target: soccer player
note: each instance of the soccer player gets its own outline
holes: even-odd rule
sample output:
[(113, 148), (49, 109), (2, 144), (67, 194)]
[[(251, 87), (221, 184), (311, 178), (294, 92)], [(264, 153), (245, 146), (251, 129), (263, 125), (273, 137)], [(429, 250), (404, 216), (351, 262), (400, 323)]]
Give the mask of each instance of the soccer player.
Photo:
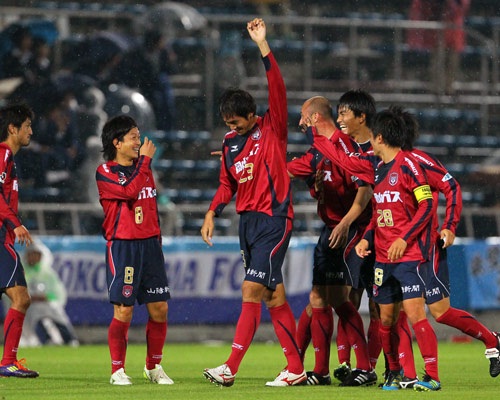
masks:
[[(342, 383), (341, 386), (368, 386), (376, 383), (377, 377), (371, 366), (361, 317), (349, 298), (349, 294), (353, 285), (359, 280), (361, 269), (369, 266), (361, 265), (365, 260), (359, 258), (354, 251), (354, 245), (360, 240), (371, 215), (371, 206), (367, 207), (373, 193), (371, 187), (353, 177), (324, 157), (313, 146), (304, 155), (289, 162), (287, 166), (290, 176), (313, 180), (311, 192), (318, 202), (318, 214), (325, 224), (320, 235), (314, 254), (313, 285), (310, 294), (310, 301), (299, 321), (300, 325), (305, 323), (310, 330), (315, 351), (315, 365), (313, 371), (307, 371), (308, 378), (307, 383), (311, 385), (330, 385), (329, 360), (333, 324), (332, 305), (339, 317), (339, 322), (356, 353), (357, 366)], [(327, 98), (317, 96), (307, 100), (302, 107), (300, 124), (303, 130), (310, 126), (315, 126), (318, 134), (339, 142), (347, 152), (358, 151), (358, 145), (346, 134), (337, 129), (333, 119), (332, 108)], [(297, 341), (303, 358), (309, 341), (304, 339), (304, 335), (298, 334), (305, 329), (299, 325)], [(374, 103), (369, 101), (365, 103), (367, 110), (360, 116), (363, 120), (367, 114), (375, 114)], [(341, 115), (346, 111), (342, 108)]]
[(414, 389), (418, 391), (439, 390), (441, 386), (438, 373), (437, 356), (437, 339), (425, 313), (425, 285), (420, 273), (427, 259), (432, 237), (432, 218), (433, 196), (423, 170), (410, 153), (402, 150), (405, 140), (405, 124), (400, 116), (390, 110), (386, 110), (377, 114), (373, 122), (371, 139), (374, 156), (349, 155), (335, 148), (318, 135), (314, 135), (314, 146), (361, 179), (375, 184), (373, 216), (370, 225), (365, 232), (364, 237), (356, 246), (356, 253), (363, 258), (375, 251), (376, 261), (374, 273), (373, 299), (379, 304), (381, 320), (381, 339), (384, 351), (389, 363), (390, 370), (383, 386), (383, 390), (398, 390), (402, 379), (398, 351), (399, 339), (396, 324), (401, 303), (411, 323), (425, 364), (425, 379), (414, 384)]
[(136, 123), (130, 116), (120, 115), (110, 119), (104, 126), (101, 135), (105, 162), (97, 168), (96, 178), (100, 202), (104, 211), (103, 234), (107, 241), (106, 250), (107, 279), (109, 298), (114, 308), (114, 315), (109, 327), (108, 340), (111, 358), (111, 374), (110, 383), (114, 385), (132, 385), (131, 379), (125, 372), (125, 363), (128, 333), (135, 303), (146, 304), (149, 316), (146, 328), (147, 354), (143, 375), (152, 383), (169, 385), (174, 383), (166, 374), (161, 365), (163, 350), (167, 329), (168, 300), (170, 296), (162, 249), (159, 222), (156, 187), (151, 168), (151, 162), (156, 150), (155, 145), (146, 136), (141, 146), (140, 133)]
[(2, 243), (0, 254), (1, 267), (0, 280), (1, 293), (5, 293), (12, 303), (6, 314), (4, 322), (4, 346), (0, 369), (0, 377), (35, 378), (39, 376), (38, 372), (26, 368), (24, 359), (17, 360), (18, 348), (22, 332), (25, 315), (30, 305), (30, 298), (24, 274), (24, 269), (19, 256), (14, 247), (16, 241), (22, 245), (29, 246), (33, 241), (29, 232), (22, 223), (18, 215), (18, 182), (14, 156), (21, 148), (29, 145), (33, 133), (31, 124), (34, 117), (33, 111), (25, 104), (14, 104), (3, 107), (0, 111), (0, 200), (1, 230), (0, 239)]
[[(434, 195), (433, 219), (433, 232), (435, 236), (430, 255), (430, 262), (426, 269), (426, 273), (422, 275), (425, 281), (426, 289), (426, 302), (431, 314), (437, 322), (453, 327), (474, 338), (483, 342), (486, 348), (485, 355), (490, 363), (489, 373), (493, 377), (500, 375), (500, 340), (497, 334), (491, 331), (469, 313), (450, 306), (449, 271), (447, 261), (447, 248), (453, 244), (455, 238), (456, 226), (458, 225), (462, 208), (462, 201), (460, 185), (456, 179), (452, 177), (438, 159), (412, 146), (418, 134), (418, 127), (412, 115), (398, 107), (391, 107), (391, 110), (405, 120), (406, 130), (406, 142), (403, 147), (406, 151), (408, 149), (424, 170)], [(411, 333), (406, 322), (406, 316), (402, 312), (398, 322), (400, 329), (400, 349), (401, 361), (404, 371), (402, 386), (410, 386), (418, 381), (411, 349)], [(445, 195), (446, 203), (446, 212), (440, 231), (437, 212), (439, 191)]]
[(220, 114), (230, 130), (225, 136), (222, 149), (222, 161), (218, 188), (206, 214), (201, 230), (202, 239), (211, 247), (214, 230), (214, 218), (220, 216), (224, 208), (236, 193), (236, 211), (240, 215), (239, 230), (240, 245), (245, 271), (245, 277), (242, 287), (242, 308), (237, 324), (230, 356), (221, 366), (204, 370), (205, 377), (212, 382), (222, 386), (232, 386), (242, 360), (251, 343), (261, 319), (261, 304), (263, 300), (269, 311), (276, 334), (287, 360), (287, 365), (273, 381), (267, 382), (267, 386), (290, 386), (304, 383), (307, 378), (295, 339), (296, 328), (294, 316), (286, 298), (281, 268), (291, 235), (293, 213), (290, 178), (286, 172), (287, 132), (287, 113), (286, 90), (280, 70), (266, 39), (266, 25), (262, 19), (257, 18), (247, 23), (249, 35), (259, 48), (266, 71), (269, 96), (269, 108), (263, 117), (256, 115), (256, 102), (248, 92), (233, 88), (228, 89), (222, 94), (220, 102)]

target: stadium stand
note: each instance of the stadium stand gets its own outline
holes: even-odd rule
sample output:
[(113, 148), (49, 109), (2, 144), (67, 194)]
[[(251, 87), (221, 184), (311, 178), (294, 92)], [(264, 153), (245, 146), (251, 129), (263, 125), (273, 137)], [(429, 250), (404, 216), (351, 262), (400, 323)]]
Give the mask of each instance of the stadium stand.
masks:
[[(474, 5), (474, 13), (467, 20), (468, 46), (462, 57), (463, 79), (455, 83), (456, 94), (435, 93), (429, 86), (425, 67), (429, 61), (429, 54), (408, 49), (404, 41), (405, 31), (412, 26), (406, 19), (407, 9), (398, 2), (389, 2), (380, 10), (374, 11), (372, 2), (360, 1), (355, 12), (343, 3), (333, 10), (328, 2), (311, 2), (304, 13), (304, 3), (291, 1), (296, 14), (289, 17), (269, 16), (269, 24), (275, 28), (286, 22), (293, 27), (292, 35), (271, 35), (270, 44), (282, 64), (289, 95), (289, 156), (293, 157), (308, 148), (303, 135), (296, 131), (303, 99), (321, 93), (334, 101), (345, 91), (354, 87), (362, 87), (373, 93), (380, 109), (395, 103), (409, 108), (418, 117), (421, 133), (417, 145), (439, 157), (464, 186), (464, 204), (476, 213), (476, 208), (494, 207), (498, 203), (486, 176), (477, 174), (483, 164), (500, 145), (500, 139), (493, 129), (500, 122), (499, 77), (500, 16), (494, 3), (484, 0)], [(223, 88), (220, 82), (229, 80), (251, 91), (262, 105), (268, 92), (255, 56), (255, 48), (242, 33), (242, 27), (254, 9), (249, 3), (224, 1), (207, 2), (185, 1), (197, 9), (207, 19), (207, 26), (200, 31), (178, 30), (171, 43), (177, 56), (178, 72), (172, 76), (178, 119), (176, 128), (168, 132), (156, 130), (148, 126), (143, 133), (159, 143), (160, 148), (155, 163), (165, 207), (173, 204), (182, 215), (182, 222), (173, 221), (174, 230), (198, 233), (199, 213), (193, 212), (205, 208), (217, 184), (218, 162), (209, 152), (218, 149), (224, 132), (216, 111), (217, 96)], [(148, 7), (134, 2), (78, 2), (24, 1), (1, 2), (0, 30), (14, 20), (28, 17), (54, 21), (59, 30), (59, 43), (74, 49), (80, 38), (94, 31), (134, 32), (134, 18), (146, 13)], [(64, 202), (68, 197), (64, 187), (24, 188), (20, 199), (43, 209), (45, 203)], [(294, 184), (295, 197), (298, 208), (304, 206), (309, 214), (298, 212), (299, 218), (296, 222), (298, 234), (314, 232), (314, 204), (303, 185)], [(473, 222), (464, 223), (463, 234), (469, 236), (483, 236), (494, 231), (486, 224), (473, 227), (479, 218), (468, 216)], [(218, 65), (219, 57), (236, 57), (231, 77)], [(68, 225), (88, 232), (93, 229), (92, 224), (72, 223)], [(34, 227), (44, 229), (38, 218), (31, 218)], [(55, 62), (64, 55), (56, 52), (62, 47), (55, 46)], [(225, 232), (231, 232), (232, 224), (227, 222)], [(69, 215), (78, 213), (68, 205)], [(165, 215), (173, 214), (166, 208)]]

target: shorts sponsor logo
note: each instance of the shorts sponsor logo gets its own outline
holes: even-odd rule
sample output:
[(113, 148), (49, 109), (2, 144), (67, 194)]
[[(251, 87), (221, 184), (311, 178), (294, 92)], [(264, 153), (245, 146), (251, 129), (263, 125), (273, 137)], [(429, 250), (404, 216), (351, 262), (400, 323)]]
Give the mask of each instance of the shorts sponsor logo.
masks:
[(411, 293), (420, 292), (420, 285), (404, 285), (406, 286), (401, 286), (402, 293)]
[(147, 293), (150, 294), (163, 294), (169, 292), (169, 287), (159, 287), (155, 288), (151, 288), (147, 289)]
[(336, 272), (328, 272), (326, 273), (326, 277), (329, 279), (343, 279), (344, 277), (344, 273), (340, 271)]
[(266, 273), (264, 272), (259, 271), (250, 268), (250, 269), (247, 270), (247, 275), (259, 278), (260, 279), (265, 279), (266, 277)]
[(441, 294), (440, 288), (439, 287), (435, 287), (430, 290), (426, 290), (426, 297), (429, 297), (439, 295)]

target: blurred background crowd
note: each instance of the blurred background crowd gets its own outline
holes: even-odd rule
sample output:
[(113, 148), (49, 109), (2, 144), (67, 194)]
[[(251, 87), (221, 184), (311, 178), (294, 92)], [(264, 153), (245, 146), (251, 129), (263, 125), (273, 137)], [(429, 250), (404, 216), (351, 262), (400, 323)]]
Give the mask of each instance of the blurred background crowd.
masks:
[[(76, 233), (97, 234), (100, 216), (96, 210), (82, 206), (95, 203), (94, 170), (100, 159), (100, 131), (107, 117), (126, 112), (137, 120), (143, 134), (152, 137), (161, 149), (155, 162), (161, 188), (160, 203), (168, 213), (165, 233), (198, 234), (201, 216), (217, 185), (218, 161), (210, 157), (210, 151), (219, 149), (224, 130), (216, 111), (217, 95), (230, 84), (246, 88), (264, 105), (266, 89), (254, 48), (245, 35), (246, 21), (258, 15), (265, 18), (269, 28), (270, 45), (282, 67), (289, 95), (290, 158), (308, 148), (298, 128), (301, 103), (313, 94), (326, 95), (334, 105), (340, 94), (352, 88), (364, 88), (373, 94), (380, 109), (395, 103), (413, 110), (420, 123), (419, 145), (436, 154), (463, 185), (465, 207), (476, 211), (465, 215), (459, 235), (481, 237), (500, 236), (498, 219), (500, 136), (496, 129), (500, 120), (499, 71), (500, 5), (494, 0), (419, 0), (375, 2), (360, 0), (352, 2), (248, 0), (164, 2), (95, 1), (68, 2), (5, 0), (0, 7), (0, 103), (23, 99), (36, 111), (32, 144), (18, 154), (18, 170), (21, 180), (21, 201), (34, 204), (23, 216), (28, 227), (38, 233)], [(298, 235), (316, 233), (314, 204), (305, 188), (298, 184), (294, 196), (299, 210), (295, 229)], [(46, 207), (51, 202), (61, 209), (93, 211), (76, 223)], [(218, 229), (223, 233), (232, 233), (233, 221), (221, 219)]]

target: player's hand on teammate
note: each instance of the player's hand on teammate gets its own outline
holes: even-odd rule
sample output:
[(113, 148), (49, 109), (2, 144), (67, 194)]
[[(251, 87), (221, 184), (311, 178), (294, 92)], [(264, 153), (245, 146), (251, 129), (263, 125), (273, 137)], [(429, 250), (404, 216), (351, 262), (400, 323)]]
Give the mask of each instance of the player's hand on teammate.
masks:
[(24, 225), (20, 225), (14, 229), (14, 232), (16, 236), (17, 241), (19, 244), (28, 246), (32, 244), (33, 240), (29, 232), (25, 226)]
[(355, 247), (356, 254), (361, 258), (363, 258), (370, 255), (371, 254), (371, 250), (369, 250), (369, 242), (365, 239), (361, 239)]
[(403, 256), (405, 251), (407, 247), (407, 242), (402, 239), (403, 238), (397, 238), (391, 245), (388, 250), (388, 259), (390, 262), (394, 262), (398, 260)]
[(151, 158), (153, 158), (154, 155), (156, 151), (156, 147), (152, 141), (147, 137), (145, 137), (142, 145), (140, 148), (139, 154), (142, 156), (142, 155), (147, 156)]
[(341, 222), (335, 226), (330, 235), (329, 240), (329, 247), (333, 249), (342, 248), (347, 245), (348, 234), (349, 230), (349, 225)]
[(214, 151), (210, 152), (210, 155), (214, 156), (218, 156), (220, 161), (222, 161), (222, 151), (220, 150), (216, 151)]

